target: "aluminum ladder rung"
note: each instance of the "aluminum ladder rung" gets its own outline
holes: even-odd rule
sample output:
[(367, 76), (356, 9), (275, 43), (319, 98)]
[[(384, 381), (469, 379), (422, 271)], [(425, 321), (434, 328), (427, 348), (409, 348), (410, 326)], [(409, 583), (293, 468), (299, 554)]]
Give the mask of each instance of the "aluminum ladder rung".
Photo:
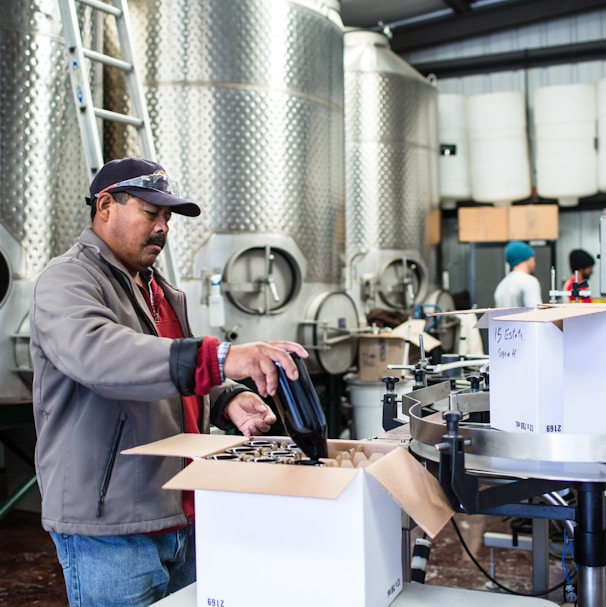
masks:
[(133, 63), (119, 59), (87, 48), (83, 48), (83, 52), (84, 56), (93, 61), (112, 67), (119, 69), (125, 72), (130, 72), (133, 68)]
[(115, 17), (119, 17), (122, 13), (121, 9), (106, 3), (101, 0), (76, 0), (81, 4), (86, 5), (105, 13), (114, 15)]
[(111, 121), (113, 122), (131, 125), (137, 127), (144, 125), (142, 119), (125, 114), (123, 114), (100, 108), (95, 107), (93, 109), (96, 116), (105, 120)]

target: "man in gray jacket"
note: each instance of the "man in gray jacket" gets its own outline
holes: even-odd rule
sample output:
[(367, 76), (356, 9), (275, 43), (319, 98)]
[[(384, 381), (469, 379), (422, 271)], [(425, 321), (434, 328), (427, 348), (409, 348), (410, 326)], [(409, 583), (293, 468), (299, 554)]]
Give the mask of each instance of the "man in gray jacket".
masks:
[(165, 491), (161, 486), (185, 465), (177, 458), (122, 456), (122, 450), (182, 432), (206, 432), (211, 421), (222, 428), (233, 423), (246, 437), (267, 431), (276, 417), (257, 394), (230, 380), (253, 379), (262, 397), (276, 392), (278, 362), (292, 380), (298, 377), (290, 352), (306, 358), (307, 352), (293, 342), (262, 342), (231, 346), (212, 337), (195, 338), (191, 335), (184, 293), (168, 283), (152, 266), (166, 242), (172, 212), (194, 217), (201, 213), (197, 204), (180, 198), (162, 166), (142, 159), (128, 158), (107, 163), (91, 182), (90, 194), (92, 227), (84, 230), (76, 244), (67, 252), (51, 261), (35, 282), (30, 318), (34, 413), (37, 434), (36, 467), (42, 498), (42, 526), (51, 533), (63, 569), (70, 606), (141, 606), (150, 604), (195, 580), (192, 527), (194, 516), (192, 492)]

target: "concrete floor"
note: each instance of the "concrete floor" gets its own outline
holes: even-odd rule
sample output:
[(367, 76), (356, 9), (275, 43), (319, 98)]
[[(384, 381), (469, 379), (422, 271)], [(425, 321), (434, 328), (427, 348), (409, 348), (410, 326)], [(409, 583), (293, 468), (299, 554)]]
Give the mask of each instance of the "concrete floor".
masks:
[(62, 571), (56, 557), (54, 545), (48, 534), (41, 529), (38, 514), (14, 510), (0, 522), (0, 605), (9, 607), (66, 607), (67, 603)]
[[(491, 565), (494, 566), (493, 578), (513, 594), (533, 596), (533, 582), (532, 555), (529, 551), (493, 548), (493, 560), (491, 564), (491, 550), (483, 544), (483, 535), (487, 532), (511, 533), (510, 521), (495, 517), (457, 514), (453, 519), (468, 549), (485, 572), (491, 575)], [(495, 586), (478, 568), (468, 555), (451, 523), (447, 525), (433, 541), (429, 561), (427, 567), (425, 583), (458, 588), (464, 588), (489, 592), (508, 592)], [(563, 581), (560, 557), (550, 555), (548, 564), (549, 588), (553, 588)], [(547, 598), (557, 604), (564, 604), (563, 590), (559, 588), (540, 598)]]
[[(15, 509), (0, 521), (0, 606), (21, 607), (63, 607), (67, 605), (61, 569), (56, 560), (54, 546), (47, 533), (41, 529), (38, 514)], [(426, 572), (426, 584), (487, 591), (488, 606), (490, 588), (485, 577), (470, 560), (460, 542), (452, 524), (448, 524), (433, 541)], [(495, 549), (495, 576), (500, 583), (515, 592), (526, 594), (532, 593), (532, 571), (531, 556), (529, 552), (502, 549)], [(490, 550), (481, 542), (485, 531), (509, 532), (509, 522), (493, 517), (457, 515), (455, 519), (462, 536), (471, 552), (486, 571), (490, 571)], [(555, 586), (563, 580), (559, 558), (550, 557), (549, 564), (550, 586)], [(562, 589), (550, 593), (548, 598), (558, 604), (564, 603)], [(412, 533), (413, 539), (419, 533), (416, 529)]]

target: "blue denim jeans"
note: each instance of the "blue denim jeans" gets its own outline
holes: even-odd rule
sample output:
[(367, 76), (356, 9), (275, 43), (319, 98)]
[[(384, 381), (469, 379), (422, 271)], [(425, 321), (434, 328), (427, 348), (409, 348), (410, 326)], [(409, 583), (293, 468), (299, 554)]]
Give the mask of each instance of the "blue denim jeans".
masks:
[(56, 546), (58, 559), (63, 569), (68, 598), (70, 607), (145, 607), (195, 581), (195, 554), (194, 525), (181, 530), (157, 535), (97, 536), (93, 537), (76, 535), (59, 534), (54, 532), (50, 534)]

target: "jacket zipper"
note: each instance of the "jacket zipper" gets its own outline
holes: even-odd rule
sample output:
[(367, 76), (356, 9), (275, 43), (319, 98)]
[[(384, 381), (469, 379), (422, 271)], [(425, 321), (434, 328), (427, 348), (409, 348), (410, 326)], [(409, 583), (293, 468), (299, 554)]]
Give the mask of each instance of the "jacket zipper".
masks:
[(119, 419), (115, 430), (109, 455), (104, 469), (100, 487), (97, 505), (96, 517), (100, 518), (103, 505), (117, 453), (125, 422), (125, 414), (123, 413)]
[(131, 302), (136, 313), (139, 319), (142, 319), (145, 324), (150, 330), (150, 334), (154, 335), (158, 335), (157, 329), (155, 322), (151, 322), (148, 315), (144, 313), (136, 299), (130, 284), (120, 271), (109, 264), (110, 269), (112, 273), (124, 289)]

